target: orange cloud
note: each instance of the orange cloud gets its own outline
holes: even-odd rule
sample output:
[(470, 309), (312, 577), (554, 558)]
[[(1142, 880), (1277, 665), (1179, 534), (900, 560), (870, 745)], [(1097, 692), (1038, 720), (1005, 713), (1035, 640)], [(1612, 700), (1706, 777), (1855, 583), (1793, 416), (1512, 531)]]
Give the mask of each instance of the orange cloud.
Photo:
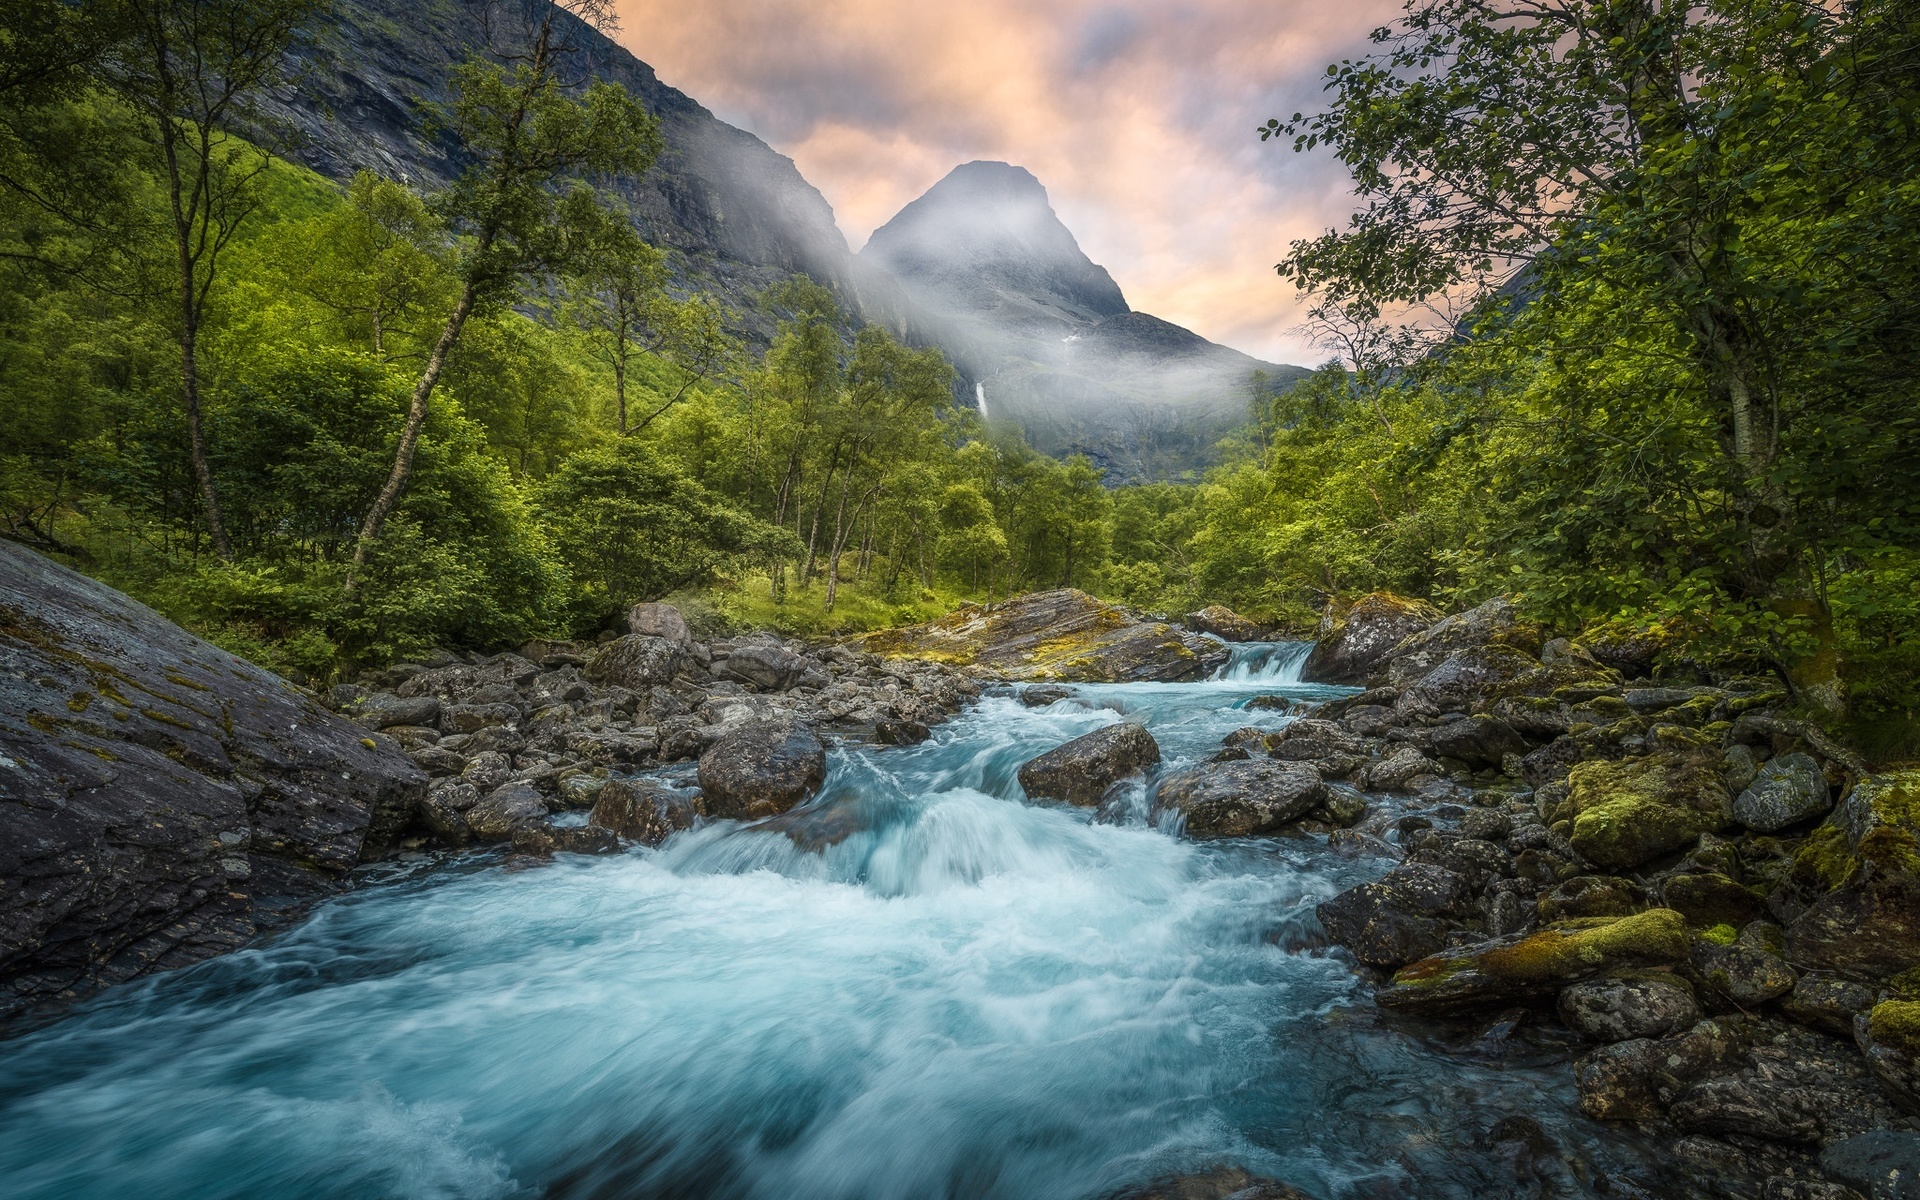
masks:
[(975, 159), (1002, 159), (1028, 168), (1049, 188), (1053, 204), (1091, 257), (1109, 269), (1133, 306), (1264, 358), (1310, 364), (1325, 357), (1300, 335), (1301, 300), (1271, 269), (1293, 241), (1342, 222), (1350, 208), (1344, 172), (1327, 155), (1301, 156), (1256, 138), (1258, 124), (1317, 104), (1326, 63), (1363, 50), (1367, 33), (1399, 11), (1398, 1), (1160, 0), (971, 0), (967, 3), (854, 0), (619, 0), (622, 42), (671, 84), (791, 157), (828, 199), (853, 247), (956, 165)]

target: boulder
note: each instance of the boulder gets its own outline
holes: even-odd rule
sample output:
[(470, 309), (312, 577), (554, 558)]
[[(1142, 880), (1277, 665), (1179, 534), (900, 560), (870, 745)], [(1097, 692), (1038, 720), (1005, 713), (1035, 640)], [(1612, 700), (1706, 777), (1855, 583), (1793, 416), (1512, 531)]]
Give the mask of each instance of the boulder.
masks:
[(1504, 648), (1513, 650), (1522, 659), (1537, 667), (1543, 647), (1543, 633), (1536, 625), (1520, 620), (1508, 599), (1497, 596), (1469, 611), (1449, 616), (1391, 648), (1386, 657), (1383, 682), (1403, 687), (1415, 682), (1460, 652)]
[(1438, 757), (1457, 759), (1472, 766), (1500, 766), (1508, 755), (1522, 755), (1529, 751), (1529, 745), (1510, 724), (1491, 716), (1469, 716), (1427, 730), (1427, 747)]
[(1724, 945), (1707, 938), (1695, 938), (1691, 955), (1691, 966), (1710, 993), (1743, 1010), (1751, 1009), (1791, 992), (1798, 976), (1785, 961), (1764, 948), (1747, 941)]
[(1365, 785), (1371, 789), (1383, 791), (1406, 791), (1414, 778), (1440, 774), (1440, 769), (1435, 762), (1414, 746), (1401, 746), (1389, 755), (1370, 764), (1365, 770)]
[(106, 986), (232, 950), (343, 884), (352, 868), (379, 855), (415, 818), (428, 778), (397, 745), (324, 708), (266, 671), (194, 637), (143, 605), (13, 543), (0, 540), (0, 1020), (35, 1005), (60, 1003)]
[(681, 612), (673, 605), (654, 602), (633, 605), (628, 614), (628, 629), (631, 634), (658, 638), (684, 645), (692, 643), (690, 630)]
[(761, 691), (780, 692), (794, 686), (810, 665), (807, 659), (777, 644), (769, 642), (748, 642), (735, 647), (726, 658), (715, 663), (714, 672), (718, 677), (742, 683)]
[(1876, 1076), (1901, 1105), (1910, 1111), (1920, 1111), (1920, 1003), (1888, 999), (1855, 1016), (1854, 1039)]
[(1472, 897), (1467, 880), (1454, 872), (1430, 864), (1408, 863), (1398, 866), (1379, 881), (1352, 888), (1317, 906), (1316, 913), (1331, 942), (1345, 948), (1365, 965), (1392, 969), (1436, 954), (1444, 947), (1450, 926), (1442, 917), (1462, 914)]
[(1537, 918), (1543, 923), (1550, 924), (1581, 919), (1628, 916), (1647, 907), (1646, 891), (1633, 881), (1617, 877), (1599, 876), (1577, 876), (1561, 882), (1539, 899), (1536, 905)]
[(1753, 890), (1718, 872), (1686, 872), (1667, 877), (1659, 886), (1662, 905), (1681, 912), (1692, 925), (1709, 928), (1720, 925), (1743, 927), (1764, 914), (1764, 899)]
[(1910, 1131), (1876, 1130), (1838, 1141), (1826, 1147), (1820, 1155), (1820, 1167), (1831, 1177), (1856, 1189), (1869, 1200), (1920, 1200), (1920, 1135)]
[(411, 726), (430, 727), (438, 723), (441, 710), (440, 700), (431, 696), (404, 698), (388, 693), (372, 693), (357, 700), (351, 707), (350, 714), (359, 724), (371, 729), (381, 730), (397, 726)]
[(903, 719), (884, 719), (875, 723), (872, 740), (882, 745), (911, 746), (926, 742), (932, 735), (932, 731), (927, 725), (918, 721)]
[(1120, 608), (1073, 589), (1023, 595), (991, 606), (969, 605), (932, 623), (868, 634), (861, 643), (867, 651), (890, 658), (922, 658), (957, 666), (971, 666), (993, 670), (1012, 680), (1066, 682), (1168, 682), (1201, 678), (1226, 661), (1226, 652), (1209, 638), (1182, 632), (1163, 622), (1141, 621)]
[(533, 823), (515, 827), (511, 839), (513, 849), (518, 853), (541, 857), (549, 857), (557, 853), (601, 855), (617, 853), (620, 848), (619, 839), (609, 830), (591, 826), (559, 826), (543, 823)]
[(509, 841), (520, 826), (543, 821), (547, 814), (546, 804), (539, 793), (528, 784), (516, 781), (504, 784), (488, 794), (464, 814), (473, 837), (483, 841)]
[(1256, 623), (1221, 605), (1211, 605), (1184, 616), (1184, 623), (1189, 630), (1214, 636), (1229, 642), (1245, 642), (1262, 640), (1263, 628)]
[(1074, 692), (1072, 688), (1060, 685), (1034, 685), (1020, 689), (1018, 696), (1023, 706), (1029, 708), (1043, 708), (1073, 696)]
[(741, 723), (726, 732), (699, 756), (698, 777), (706, 810), (713, 818), (755, 820), (785, 812), (816, 793), (826, 778), (826, 756), (823, 744), (807, 724), (795, 721), (769, 720)]
[(1150, 733), (1139, 725), (1124, 721), (1076, 738), (1020, 766), (1017, 779), (1030, 798), (1062, 800), (1080, 807), (1097, 806), (1108, 787), (1121, 779), (1141, 772), (1160, 761), (1160, 749)]
[(1276, 831), (1310, 813), (1327, 799), (1327, 788), (1318, 771), (1305, 763), (1251, 760), (1207, 765), (1174, 774), (1161, 781), (1155, 800), (1155, 811), (1179, 813), (1188, 836), (1204, 838), (1249, 836)]
[(675, 832), (691, 828), (699, 816), (698, 802), (661, 785), (638, 779), (612, 779), (600, 789), (588, 818), (589, 825), (609, 831), (623, 838), (650, 846), (661, 845)]
[(471, 840), (472, 832), (464, 817), (481, 799), (481, 792), (465, 779), (436, 779), (420, 803), (419, 821), (434, 835), (450, 845), (461, 846)]
[(1742, 791), (1734, 801), (1733, 816), (1743, 825), (1758, 832), (1773, 833), (1825, 813), (1832, 805), (1829, 787), (1819, 763), (1807, 754), (1797, 752), (1778, 756), (1760, 767), (1751, 784)]
[(1316, 642), (1301, 671), (1306, 681), (1342, 684), (1363, 684), (1379, 678), (1388, 655), (1405, 640), (1426, 631), (1442, 619), (1440, 611), (1424, 601), (1406, 599), (1383, 591), (1367, 595), (1343, 609), (1337, 602), (1328, 604), (1316, 634)]
[(1568, 777), (1573, 825), (1570, 840), (1574, 849), (1591, 863), (1611, 871), (1628, 870), (1696, 844), (1701, 834), (1720, 830), (1731, 824), (1731, 799), (1717, 769), (1702, 758), (1665, 754), (1645, 758), (1583, 762), (1572, 767)]
[(1769, 897), (1777, 912), (1792, 916), (1786, 931), (1786, 958), (1798, 967), (1872, 976), (1894, 975), (1920, 961), (1920, 770), (1866, 777), (1805, 840), (1792, 863), (1783, 887)]
[(613, 640), (600, 649), (585, 669), (586, 678), (593, 683), (621, 687), (643, 694), (654, 686), (668, 684), (691, 668), (694, 660), (685, 644), (666, 638), (641, 634), (633, 634)]
[(1473, 646), (1459, 650), (1409, 684), (1395, 703), (1395, 713), (1402, 719), (1429, 719), (1449, 713), (1482, 713), (1498, 700), (1513, 692), (1515, 682), (1538, 670), (1540, 664), (1522, 651), (1504, 645)]
[(1677, 965), (1687, 960), (1689, 948), (1683, 919), (1671, 910), (1655, 909), (1630, 916), (1589, 922), (1577, 922), (1525, 936), (1509, 937), (1428, 958), (1397, 971), (1390, 985), (1376, 992), (1376, 1002), (1385, 1007), (1429, 1014), (1450, 1014), (1524, 1001), (1555, 994), (1572, 982), (1629, 968)]
[(1645, 972), (1627, 975), (1611, 975), (1574, 983), (1561, 991), (1557, 1008), (1563, 1024), (1593, 1041), (1610, 1042), (1660, 1037), (1691, 1027), (1703, 1014), (1691, 988), (1683, 978), (1669, 973)]
[(1843, 1038), (1853, 1038), (1855, 1017), (1874, 1007), (1876, 996), (1874, 990), (1860, 983), (1826, 973), (1808, 973), (1800, 976), (1791, 993), (1782, 1000), (1781, 1008), (1790, 1018), (1803, 1025)]

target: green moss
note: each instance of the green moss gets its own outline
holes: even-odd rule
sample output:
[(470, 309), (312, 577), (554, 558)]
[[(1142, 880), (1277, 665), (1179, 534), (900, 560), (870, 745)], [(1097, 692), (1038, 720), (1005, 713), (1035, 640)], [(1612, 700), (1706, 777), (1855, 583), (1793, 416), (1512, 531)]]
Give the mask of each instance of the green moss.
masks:
[(361, 745), (365, 748), (371, 751), (377, 749), (377, 743), (370, 737), (364, 737), (359, 740)]
[(1815, 829), (1802, 844), (1791, 865), (1788, 877), (1801, 888), (1819, 892), (1831, 891), (1852, 882), (1864, 866), (1870, 865), (1879, 874), (1920, 876), (1920, 772), (1908, 771), (1863, 779), (1832, 819)]
[(1717, 924), (1703, 931), (1700, 936), (1703, 940), (1722, 946), (1730, 946), (1738, 939), (1738, 930), (1727, 924)]
[(1895, 998), (1909, 1000), (1920, 1000), (1920, 964), (1892, 976), (1887, 982), (1888, 989), (1893, 993)]
[(1700, 834), (1723, 828), (1728, 822), (1725, 787), (1701, 764), (1691, 760), (1660, 757), (1579, 763), (1569, 772), (1570, 801), (1575, 815), (1570, 841), (1583, 857), (1609, 870), (1627, 870), (1696, 843)]
[(1876, 1005), (1871, 1011), (1868, 1021), (1868, 1032), (1873, 1041), (1899, 1050), (1911, 1057), (1920, 1058), (1920, 1002), (1889, 1000)]
[(188, 731), (195, 729), (191, 724), (156, 709), (145, 708), (139, 710), (144, 717)]
[(1583, 977), (1611, 967), (1683, 962), (1689, 954), (1685, 924), (1680, 914), (1668, 909), (1652, 909), (1632, 916), (1572, 921), (1505, 946), (1462, 957), (1435, 957), (1405, 968), (1394, 977), (1395, 985), (1426, 987), (1442, 984), (1468, 969), (1519, 984), (1536, 985)]
[(92, 693), (84, 691), (75, 694), (67, 703), (69, 710), (77, 714), (82, 713), (92, 704), (95, 698)]
[(207, 686), (187, 676), (176, 669), (170, 669), (164, 672), (166, 678), (172, 683), (198, 691), (205, 692), (210, 690)]

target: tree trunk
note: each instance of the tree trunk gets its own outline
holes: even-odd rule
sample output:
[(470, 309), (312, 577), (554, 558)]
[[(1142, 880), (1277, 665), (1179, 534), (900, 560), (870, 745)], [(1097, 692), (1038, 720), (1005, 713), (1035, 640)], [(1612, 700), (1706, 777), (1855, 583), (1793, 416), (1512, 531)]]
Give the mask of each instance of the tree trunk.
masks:
[[(349, 594), (355, 590), (369, 550), (404, 490), (409, 478), (419, 435), (429, 410), (430, 398), (449, 355), (474, 307), (476, 291), (474, 283), (470, 280), (463, 288), (459, 299), (442, 332), (416, 385), (391, 472), (360, 530), (346, 584)], [(478, 253), (484, 255), (487, 247), (483, 240)]]

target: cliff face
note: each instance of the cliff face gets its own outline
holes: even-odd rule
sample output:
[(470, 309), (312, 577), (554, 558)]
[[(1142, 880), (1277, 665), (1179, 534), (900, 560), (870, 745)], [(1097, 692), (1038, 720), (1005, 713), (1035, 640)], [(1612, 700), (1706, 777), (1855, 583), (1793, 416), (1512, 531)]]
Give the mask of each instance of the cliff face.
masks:
[(350, 869), (379, 852), (412, 821), (427, 778), (394, 744), (323, 710), (284, 682), (181, 629), (123, 594), (0, 539), (0, 1021), (35, 1006), (58, 1003), (111, 984), (233, 950), (343, 882)]
[[(858, 317), (902, 330), (904, 305), (891, 281), (866, 268), (849, 251), (824, 197), (802, 177), (793, 162), (752, 135), (720, 121), (685, 94), (661, 82), (652, 68), (603, 35), (572, 18), (563, 19), (577, 77), (600, 77), (623, 85), (661, 121), (668, 149), (658, 164), (626, 192), (642, 231), (672, 253), (685, 281), (714, 291), (734, 304), (759, 334), (750, 301), (757, 290), (801, 272), (834, 289)], [(444, 182), (465, 166), (456, 140), (432, 127), (432, 106), (449, 101), (451, 70), (488, 41), (486, 8), (473, 0), (344, 0), (326, 29), (303, 52), (299, 83), (271, 103), (268, 114), (293, 126), (298, 138), (291, 158), (342, 182), (362, 167), (425, 188)]]
[(1307, 371), (1259, 361), (1158, 318), (1132, 311), (1108, 272), (1090, 260), (1052, 209), (1041, 182), (1020, 166), (978, 161), (956, 169), (874, 234), (860, 256), (891, 274), (914, 306), (913, 325), (953, 357), (966, 390), (990, 417), (1018, 423), (1038, 448), (1054, 454), (1086, 452), (1115, 480), (1133, 482), (1182, 474), (1214, 461), (1214, 442), (1247, 420), (1255, 399), (1254, 372), (1264, 372), (1273, 386), (1303, 378)]

